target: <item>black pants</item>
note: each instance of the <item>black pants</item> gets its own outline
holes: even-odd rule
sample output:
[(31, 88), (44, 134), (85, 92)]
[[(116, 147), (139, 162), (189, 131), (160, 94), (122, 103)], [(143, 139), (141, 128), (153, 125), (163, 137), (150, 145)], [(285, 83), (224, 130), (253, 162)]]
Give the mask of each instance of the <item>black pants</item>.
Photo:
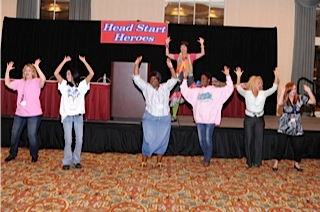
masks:
[(301, 161), (302, 149), (302, 136), (291, 136), (279, 133), (278, 134), (278, 140), (277, 147), (276, 151), (275, 158), (276, 159), (280, 161), (281, 160), (286, 149), (288, 138), (290, 141), (291, 145), (293, 149), (294, 156), (294, 160), (297, 162), (299, 162)]
[(253, 164), (258, 166), (262, 165), (262, 148), (264, 133), (264, 117), (252, 117), (246, 116), (244, 120), (245, 142), (245, 151), (247, 160), (247, 164), (250, 168)]

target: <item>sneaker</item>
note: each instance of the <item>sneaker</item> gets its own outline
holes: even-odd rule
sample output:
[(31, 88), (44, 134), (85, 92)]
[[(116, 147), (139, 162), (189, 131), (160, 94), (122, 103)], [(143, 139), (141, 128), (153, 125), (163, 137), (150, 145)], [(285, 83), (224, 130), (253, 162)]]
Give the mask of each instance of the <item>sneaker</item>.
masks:
[(75, 168), (80, 169), (82, 168), (82, 165), (80, 163), (76, 163), (78, 164), (75, 164)]
[(178, 120), (172, 116), (171, 118), (171, 122), (176, 122)]
[(70, 165), (63, 165), (62, 169), (65, 170), (69, 170), (70, 169)]

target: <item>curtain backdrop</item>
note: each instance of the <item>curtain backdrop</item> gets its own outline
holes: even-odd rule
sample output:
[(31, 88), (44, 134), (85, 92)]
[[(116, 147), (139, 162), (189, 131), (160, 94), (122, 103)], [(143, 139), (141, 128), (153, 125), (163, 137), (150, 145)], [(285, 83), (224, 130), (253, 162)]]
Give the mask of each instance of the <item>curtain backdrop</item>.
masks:
[(17, 0), (17, 7), (16, 14), (17, 18), (22, 18), (39, 19), (40, 17), (40, 0)]
[(69, 21), (70, 20), (91, 20), (91, 0), (70, 0)]
[[(105, 74), (110, 78), (112, 61), (135, 61), (137, 56), (143, 55), (143, 62), (149, 62), (152, 70), (158, 70), (166, 81), (170, 76), (170, 72), (166, 66), (165, 46), (104, 44), (100, 44), (100, 21), (64, 21), (58, 20), (52, 21), (6, 18), (3, 24), (1, 52), (1, 77), (4, 77), (7, 62), (13, 60), (16, 68), (10, 72), (12, 78), (20, 78), (22, 69), (25, 63), (30, 63), (39, 57), (42, 61), (40, 65), (48, 80), (52, 75), (55, 69), (63, 59), (65, 55), (69, 55), (73, 58), (62, 71), (63, 75), (68, 66), (77, 68), (81, 76), (88, 75), (87, 70), (77, 57), (84, 54), (95, 71), (93, 82)], [(205, 39), (205, 56), (195, 61), (194, 66), (195, 80), (199, 80), (202, 72), (211, 72), (219, 81), (225, 81), (225, 76), (221, 71), (227, 63), (231, 68), (231, 77), (236, 84), (236, 76), (233, 70), (239, 65), (245, 70), (242, 79), (245, 83), (251, 75), (262, 75), (265, 89), (271, 88), (274, 78), (273, 70), (277, 65), (277, 28), (271, 28), (222, 27), (169, 24), (169, 35), (172, 40), (169, 48), (171, 53), (179, 53), (181, 40), (189, 41), (189, 52), (200, 52), (199, 35)], [(265, 107), (265, 114), (270, 115), (276, 114), (276, 93), (267, 99)]]
[[(316, 16), (316, 7), (320, 2), (320, 0), (296, 0), (295, 9), (295, 29), (294, 44), (293, 59), (292, 82), (297, 83), (300, 78), (304, 77), (312, 81), (313, 81), (313, 73), (315, 50), (315, 38)], [(303, 93), (303, 83), (301, 83), (298, 89), (299, 93)]]

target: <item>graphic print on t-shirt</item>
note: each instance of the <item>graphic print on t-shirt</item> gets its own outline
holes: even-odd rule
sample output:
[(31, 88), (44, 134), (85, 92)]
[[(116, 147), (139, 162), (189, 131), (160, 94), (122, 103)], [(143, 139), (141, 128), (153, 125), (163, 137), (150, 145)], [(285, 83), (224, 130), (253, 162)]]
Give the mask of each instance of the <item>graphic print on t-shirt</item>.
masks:
[(204, 93), (200, 93), (198, 96), (198, 100), (201, 101), (207, 101), (212, 100), (212, 94), (210, 92), (206, 92)]
[(80, 93), (78, 89), (79, 88), (68, 88), (67, 91), (67, 95), (69, 99), (71, 97), (73, 104), (75, 101), (75, 99), (79, 97)]

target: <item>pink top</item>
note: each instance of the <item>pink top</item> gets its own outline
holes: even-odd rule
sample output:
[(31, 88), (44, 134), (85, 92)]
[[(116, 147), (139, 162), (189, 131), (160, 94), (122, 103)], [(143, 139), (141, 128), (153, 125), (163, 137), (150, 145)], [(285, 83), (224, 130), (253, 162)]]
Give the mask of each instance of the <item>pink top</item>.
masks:
[(15, 80), (11, 82), (11, 84), (13, 88), (13, 90), (17, 90), (18, 95), (17, 100), (17, 106), (15, 115), (21, 116), (24, 117), (28, 117), (42, 115), (42, 111), (40, 101), (40, 93), (41, 91), (40, 78), (34, 78), (30, 80), (19, 79), (21, 80)]
[(196, 123), (220, 125), (221, 121), (221, 112), (223, 105), (231, 95), (234, 89), (232, 80), (230, 76), (227, 76), (226, 86), (222, 87), (218, 87), (212, 86), (191, 88), (187, 86), (187, 81), (188, 80), (184, 79), (180, 87), (181, 88), (181, 92), (186, 101), (188, 101), (193, 107), (193, 113), (194, 119)]

